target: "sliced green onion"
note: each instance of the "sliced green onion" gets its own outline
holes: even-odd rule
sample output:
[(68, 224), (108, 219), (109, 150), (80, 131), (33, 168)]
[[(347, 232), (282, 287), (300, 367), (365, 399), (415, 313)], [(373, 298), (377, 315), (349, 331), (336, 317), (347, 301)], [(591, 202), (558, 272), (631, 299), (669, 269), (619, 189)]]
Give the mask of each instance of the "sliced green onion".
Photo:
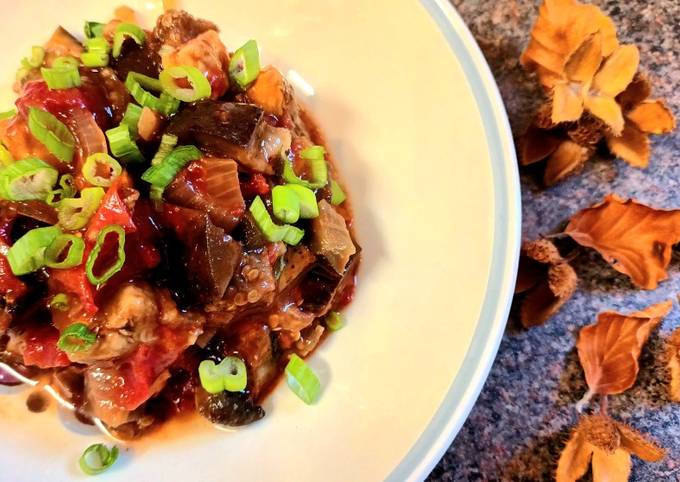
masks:
[[(202, 72), (194, 66), (174, 66), (163, 70), (159, 76), (159, 80), (165, 92), (177, 99), (184, 102), (192, 102), (211, 97), (211, 86), (209, 82)], [(191, 86), (190, 88), (181, 87), (177, 85), (176, 79), (186, 79)]]
[(40, 70), (42, 76), (49, 88), (55, 90), (66, 89), (81, 86), (81, 78), (77, 67), (69, 66), (61, 66), (52, 68), (42, 67)]
[(315, 193), (309, 188), (301, 185), (293, 184), (289, 184), (284, 187), (295, 193), (298, 199), (300, 207), (300, 218), (307, 219), (315, 218), (319, 216), (319, 211)]
[(127, 107), (121, 123), (127, 125), (132, 136), (136, 138), (138, 135), (138, 126), (139, 120), (141, 116), (142, 111), (142, 107), (132, 103), (129, 103)]
[(152, 166), (159, 164), (166, 156), (170, 154), (176, 145), (178, 141), (177, 136), (170, 134), (163, 134), (161, 140), (159, 147), (151, 162)]
[(63, 194), (63, 189), (54, 189), (49, 192), (45, 199), (45, 203), (51, 206), (56, 207), (59, 205), (60, 201), (66, 197)]
[(91, 51), (81, 53), (81, 60), (84, 66), (90, 68), (100, 67), (104, 67), (108, 65), (109, 61), (109, 56), (106, 52)]
[(67, 311), (70, 307), (69, 298), (67, 294), (63, 293), (58, 293), (52, 297), (51, 302), (50, 300), (49, 306), (51, 309), (55, 309), (61, 311)]
[(97, 336), (94, 332), (90, 331), (88, 327), (83, 323), (75, 323), (68, 326), (61, 334), (57, 342), (57, 347), (61, 350), (70, 353), (80, 352), (89, 349), (96, 341)]
[(290, 359), (285, 369), (287, 383), (290, 389), (302, 400), (309, 405), (313, 404), (319, 397), (321, 390), (321, 384), (315, 372), (296, 354), (292, 354)]
[(32, 68), (37, 68), (41, 66), (44, 60), (45, 56), (45, 49), (41, 46), (33, 46), (31, 49), (31, 57), (24, 59), (27, 65), (26, 66)]
[(256, 79), (260, 71), (260, 58), (257, 44), (255, 40), (248, 40), (243, 46), (236, 50), (230, 60), (229, 67), (229, 73), (234, 82), (243, 90), (253, 81)]
[(325, 320), (325, 324), (328, 329), (332, 331), (337, 331), (344, 327), (345, 323), (345, 319), (341, 312), (336, 311), (332, 311), (326, 315)]
[(86, 21), (84, 25), (84, 31), (86, 38), (90, 39), (97, 37), (103, 37), (105, 24), (99, 22), (91, 21)]
[[(98, 234), (94, 248), (90, 253), (86, 262), (86, 274), (89, 281), (94, 285), (101, 285), (122, 269), (126, 259), (125, 250), (125, 232), (124, 228), (117, 224), (113, 224), (104, 227)], [(105, 242), (106, 237), (110, 232), (117, 236), (118, 245), (117, 250), (117, 259), (100, 275), (95, 275), (93, 271), (98, 257)]]
[(56, 182), (58, 177), (58, 171), (48, 164), (37, 158), (27, 158), (12, 163), (0, 170), (0, 196), (12, 201), (39, 200), (45, 200)]
[[(125, 81), (125, 86), (137, 103), (144, 107), (148, 107), (161, 113), (167, 116), (176, 112), (181, 102), (163, 91), (159, 80), (145, 75), (134, 72), (129, 72)], [(158, 98), (147, 90), (152, 90), (158, 92), (162, 92)]]
[[(112, 181), (122, 173), (122, 166), (113, 158), (105, 153), (94, 153), (87, 157), (82, 169), (82, 174), (86, 181), (95, 186), (107, 187), (111, 185)], [(102, 176), (97, 173), (103, 168), (106, 172), (106, 176)]]
[(73, 175), (69, 174), (65, 174), (60, 177), (59, 184), (62, 190), (62, 196), (65, 198), (74, 197), (76, 193), (75, 181)]
[(5, 144), (0, 143), (0, 167), (6, 167), (13, 163), (14, 162), (14, 158), (11, 153), (4, 145)]
[(61, 199), (57, 210), (59, 224), (64, 230), (74, 231), (83, 228), (98, 208), (105, 193), (101, 187), (91, 187), (82, 189), (80, 194), (80, 198), (71, 198)]
[(79, 460), (79, 465), (82, 471), (88, 475), (97, 475), (105, 471), (113, 465), (117, 459), (119, 454), (119, 450), (117, 446), (114, 445), (110, 450), (102, 444), (94, 444), (87, 448), (81, 456)]
[(132, 139), (129, 127), (125, 124), (122, 124), (114, 128), (107, 130), (105, 134), (109, 142), (109, 148), (114, 156), (128, 163), (143, 162), (144, 158), (135, 141)]
[(77, 69), (79, 65), (79, 61), (74, 57), (66, 55), (68, 56), (60, 56), (54, 59), (52, 66), (53, 68), (62, 69), (75, 68)]
[(250, 206), (249, 210), (258, 228), (269, 242), (276, 242), (283, 241), (291, 245), (297, 245), (304, 235), (304, 231), (293, 226), (287, 225), (278, 225), (274, 223), (260, 196), (256, 196)]
[(146, 37), (144, 30), (135, 24), (127, 23), (120, 23), (116, 28), (114, 35), (112, 53), (114, 57), (118, 57), (120, 55), (123, 44), (126, 38), (131, 38), (139, 45), (143, 45), (145, 41)]
[(109, 53), (111, 48), (108, 42), (105, 38), (101, 37), (94, 37), (92, 38), (87, 38), (84, 43), (86, 48), (88, 52), (92, 52)]
[(141, 178), (162, 192), (172, 181), (188, 162), (202, 158), (200, 150), (194, 146), (190, 145), (188, 146), (181, 146), (174, 149), (157, 164), (153, 165), (144, 172)]
[(223, 391), (236, 392), (243, 391), (247, 385), (247, 371), (245, 363), (240, 358), (232, 356), (226, 356), (218, 365), (212, 360), (203, 360), (199, 365), (198, 369), (200, 382), (202, 386), (208, 393), (215, 394)]
[[(85, 248), (85, 244), (82, 238), (71, 234), (59, 234), (45, 251), (45, 266), (57, 269), (66, 269), (81, 265)], [(67, 249), (65, 256), (63, 253)]]
[(54, 155), (60, 160), (66, 163), (71, 163), (75, 149), (75, 138), (67, 126), (50, 113), (44, 110), (31, 107), (29, 109), (28, 124), (31, 134), (48, 149), (48, 151)]
[(346, 199), (346, 195), (339, 183), (335, 180), (331, 180), (330, 186), (331, 190), (331, 204), (336, 206), (342, 204)]
[(15, 109), (11, 109), (3, 112), (0, 112), (0, 120), (3, 120), (12, 118), (16, 116), (17, 114), (17, 110)]
[(300, 153), (300, 157), (306, 160), (310, 166), (312, 181), (299, 178), (294, 171), (291, 161), (287, 155), (283, 154), (283, 169), (282, 176), (287, 183), (294, 184), (298, 184), (311, 189), (318, 189), (324, 187), (328, 182), (328, 174), (327, 165), (324, 156), (325, 151), (322, 146), (313, 146), (304, 150)]
[(13, 244), (9, 249), (6, 256), (13, 274), (17, 276), (23, 275), (38, 270), (44, 266), (45, 258), (45, 252), (48, 247), (61, 232), (59, 228), (55, 226), (48, 226), (50, 227), (36, 228), (31, 230), (26, 233)]
[(300, 203), (297, 194), (288, 188), (288, 186), (275, 186), (272, 190), (272, 203), (274, 215), (281, 221), (285, 223), (294, 223), (298, 221), (300, 216)]

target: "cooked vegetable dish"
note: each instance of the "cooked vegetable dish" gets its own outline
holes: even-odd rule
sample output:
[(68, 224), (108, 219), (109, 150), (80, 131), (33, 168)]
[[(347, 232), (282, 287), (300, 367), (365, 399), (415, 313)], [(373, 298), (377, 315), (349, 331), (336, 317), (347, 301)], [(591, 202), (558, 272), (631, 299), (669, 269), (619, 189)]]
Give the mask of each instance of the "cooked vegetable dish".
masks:
[[(261, 67), (257, 42), (251, 40), (231, 53), (221, 41), (215, 24), (172, 9), (160, 16), (151, 32), (125, 18), (106, 23), (86, 22), (83, 42), (59, 27), (43, 47), (34, 47), (16, 74), (17, 108), (0, 115), (0, 363), (27, 378), (42, 378), (75, 407), (82, 420), (100, 422), (119, 438), (136, 438), (174, 415), (196, 411), (216, 424), (239, 427), (264, 417), (260, 402), (284, 372), (289, 387), (308, 404), (319, 398), (320, 382), (305, 360), (329, 331), (338, 330), (344, 322), (339, 311), (352, 300), (360, 250), (353, 238), (350, 206), (321, 133), (306, 110), (296, 100), (292, 86), (275, 67)], [(97, 473), (84, 459), (95, 455), (105, 469), (119, 453), (98, 444), (87, 449), (80, 466)]]

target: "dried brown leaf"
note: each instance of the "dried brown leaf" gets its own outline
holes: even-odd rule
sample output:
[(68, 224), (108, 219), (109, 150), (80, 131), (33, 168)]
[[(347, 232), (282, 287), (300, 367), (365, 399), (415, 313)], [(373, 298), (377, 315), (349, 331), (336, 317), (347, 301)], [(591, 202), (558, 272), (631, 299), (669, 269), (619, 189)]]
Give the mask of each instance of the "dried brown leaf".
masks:
[(582, 169), (591, 154), (591, 150), (570, 140), (564, 140), (548, 159), (546, 165), (543, 181), (546, 186), (551, 186), (559, 182), (570, 175), (575, 173)]
[(637, 73), (633, 80), (623, 92), (617, 97), (617, 101), (623, 110), (627, 112), (633, 108), (636, 105), (647, 99), (651, 94), (651, 85), (646, 77)]
[(613, 453), (608, 453), (595, 447), (593, 452), (591, 464), (592, 466), (593, 482), (627, 482), (629, 478), (631, 470), (631, 460), (630, 455), (625, 449), (618, 449)]
[(670, 377), (669, 390), (669, 395), (672, 401), (680, 402), (680, 328), (677, 328), (667, 340), (667, 365)]
[(607, 135), (607, 145), (611, 153), (619, 157), (634, 167), (644, 168), (648, 166), (650, 155), (650, 142), (647, 134), (641, 131), (631, 123), (627, 122), (620, 136)]
[(584, 371), (587, 384), (592, 392), (604, 395), (621, 393), (633, 385), (639, 370), (638, 359), (642, 348), (652, 331), (670, 311), (673, 303), (669, 300), (649, 307), (644, 310), (628, 315), (612, 312), (599, 313), (597, 323), (584, 327), (580, 330), (577, 346), (579, 358)]
[(608, 195), (602, 203), (575, 213), (564, 232), (570, 236), (580, 245), (597, 250), (614, 269), (629, 276), (635, 285), (644, 289), (655, 289), (659, 281), (667, 279), (666, 268), (670, 261), (672, 246), (680, 241), (680, 210), (657, 210), (631, 200), (626, 201), (614, 195)]
[(630, 453), (647, 462), (657, 462), (661, 460), (665, 457), (666, 451), (655, 443), (649, 440), (646, 436), (629, 426), (617, 421), (617, 428), (620, 434), (621, 443), (621, 447)]
[(590, 465), (591, 458), (593, 451), (593, 446), (585, 440), (584, 434), (577, 429), (573, 431), (571, 436), (562, 452), (558, 461), (556, 476), (556, 482), (574, 482), (584, 476)]
[(522, 166), (530, 165), (545, 159), (553, 153), (557, 149), (561, 142), (560, 137), (551, 132), (532, 125), (528, 128), (523, 137), (522, 144), (522, 149), (520, 158), (520, 162)]
[(675, 129), (675, 118), (663, 101), (659, 100), (648, 100), (635, 105), (631, 111), (626, 114), (627, 119), (637, 126), (643, 132), (653, 134), (662, 134), (670, 132)]

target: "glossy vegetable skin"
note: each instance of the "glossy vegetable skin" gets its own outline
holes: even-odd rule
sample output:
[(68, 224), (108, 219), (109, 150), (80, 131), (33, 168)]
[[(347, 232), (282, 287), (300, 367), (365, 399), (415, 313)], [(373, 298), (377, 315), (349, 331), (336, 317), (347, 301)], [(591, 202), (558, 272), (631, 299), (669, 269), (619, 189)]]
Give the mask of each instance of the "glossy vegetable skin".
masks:
[[(260, 403), (285, 372), (290, 388), (306, 403), (315, 403), (323, 393), (320, 381), (304, 360), (331, 330), (338, 330), (345, 322), (338, 312), (352, 299), (360, 253), (352, 231), (352, 216), (347, 195), (320, 131), (296, 100), (292, 88), (276, 68), (262, 65), (255, 40), (241, 47), (223, 45), (215, 25), (178, 10), (163, 14), (150, 31), (133, 24), (86, 22), (84, 46), (61, 29), (49, 44), (23, 64), (29, 71), (18, 83), (17, 111), (0, 119), (0, 358), (21, 370), (38, 370), (86, 418), (97, 418), (120, 438), (136, 438), (174, 415), (195, 411), (216, 424), (239, 426), (255, 422), (265, 415)], [(97, 446), (84, 455), (83, 470), (94, 473), (113, 462), (115, 455)], [(40, 67), (58, 72), (47, 82), (39, 76)], [(59, 78), (66, 68), (79, 82)]]

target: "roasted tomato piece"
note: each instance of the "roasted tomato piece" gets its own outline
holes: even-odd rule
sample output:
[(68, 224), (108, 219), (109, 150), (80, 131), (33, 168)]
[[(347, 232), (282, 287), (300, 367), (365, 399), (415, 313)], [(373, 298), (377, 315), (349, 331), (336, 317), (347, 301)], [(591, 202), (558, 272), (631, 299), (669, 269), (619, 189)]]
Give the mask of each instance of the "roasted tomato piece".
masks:
[(57, 342), (59, 338), (59, 331), (51, 325), (42, 325), (28, 328), (25, 334), (25, 350), (23, 356), (25, 365), (32, 365), (41, 368), (48, 368), (68, 366), (70, 362), (66, 354), (57, 348)]

